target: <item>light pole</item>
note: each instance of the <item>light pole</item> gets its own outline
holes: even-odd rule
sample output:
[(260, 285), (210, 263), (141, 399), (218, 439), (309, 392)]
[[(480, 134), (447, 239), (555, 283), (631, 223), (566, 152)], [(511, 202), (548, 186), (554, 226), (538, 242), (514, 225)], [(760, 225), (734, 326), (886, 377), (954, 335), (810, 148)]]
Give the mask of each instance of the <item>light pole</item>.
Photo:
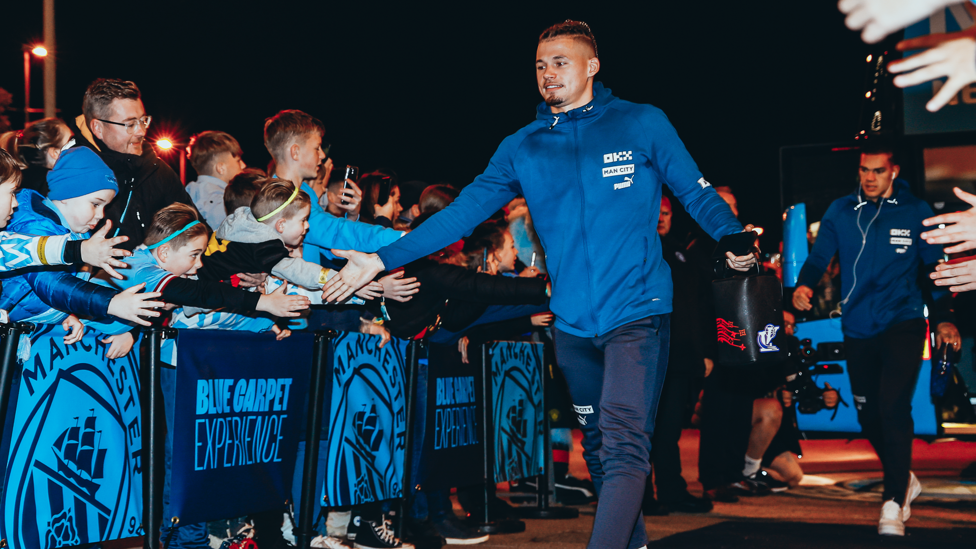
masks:
[(31, 54), (42, 58), (47, 56), (47, 50), (42, 46), (37, 46), (23, 45), (24, 69), (24, 88), (25, 92), (24, 101), (24, 105), (25, 127), (30, 123), (30, 112), (43, 112), (43, 109), (30, 109), (30, 84)]
[(161, 151), (165, 152), (176, 151), (179, 157), (179, 173), (180, 179), (184, 186), (186, 185), (186, 156), (188, 152), (187, 148), (180, 144), (175, 143), (172, 139), (164, 137), (156, 140), (156, 145)]

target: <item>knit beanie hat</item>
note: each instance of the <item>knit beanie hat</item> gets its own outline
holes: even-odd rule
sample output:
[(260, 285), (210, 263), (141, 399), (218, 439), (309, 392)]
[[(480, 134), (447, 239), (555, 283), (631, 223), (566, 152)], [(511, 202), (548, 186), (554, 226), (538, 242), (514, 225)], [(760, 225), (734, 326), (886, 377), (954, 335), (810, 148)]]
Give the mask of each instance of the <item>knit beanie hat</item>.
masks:
[(62, 152), (53, 169), (48, 172), (47, 179), (49, 189), (48, 198), (55, 200), (63, 200), (82, 196), (106, 189), (118, 192), (118, 185), (114, 174), (95, 152), (86, 147), (75, 147)]

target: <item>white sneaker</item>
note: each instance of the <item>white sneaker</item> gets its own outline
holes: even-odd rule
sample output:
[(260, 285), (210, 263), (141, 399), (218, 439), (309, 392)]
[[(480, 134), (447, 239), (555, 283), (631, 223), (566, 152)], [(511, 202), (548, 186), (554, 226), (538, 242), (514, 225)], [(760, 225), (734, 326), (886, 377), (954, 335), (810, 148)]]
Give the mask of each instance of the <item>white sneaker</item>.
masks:
[(922, 487), (918, 479), (914, 473), (910, 473), (910, 478), (909, 485), (907, 489), (905, 503), (902, 508), (902, 518), (903, 522), (907, 522), (911, 516), (911, 504), (920, 494), (922, 490)]
[(902, 508), (893, 500), (886, 501), (882, 508), (879, 522), (878, 531), (880, 535), (897, 536), (904, 536), (904, 522), (902, 518)]

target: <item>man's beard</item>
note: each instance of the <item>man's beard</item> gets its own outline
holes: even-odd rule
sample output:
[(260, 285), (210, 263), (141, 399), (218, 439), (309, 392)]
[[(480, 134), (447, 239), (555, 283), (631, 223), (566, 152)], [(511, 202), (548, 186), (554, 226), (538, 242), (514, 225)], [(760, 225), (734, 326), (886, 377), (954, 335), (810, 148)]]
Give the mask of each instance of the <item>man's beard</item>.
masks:
[(554, 93), (544, 95), (544, 100), (546, 104), (551, 107), (564, 105), (565, 99), (561, 97)]

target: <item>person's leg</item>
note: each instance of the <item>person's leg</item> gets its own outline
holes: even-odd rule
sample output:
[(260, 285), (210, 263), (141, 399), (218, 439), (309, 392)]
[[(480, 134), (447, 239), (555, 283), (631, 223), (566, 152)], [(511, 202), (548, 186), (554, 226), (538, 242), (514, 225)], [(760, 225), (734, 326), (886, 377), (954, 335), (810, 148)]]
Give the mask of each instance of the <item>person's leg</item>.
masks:
[[(661, 501), (674, 501), (686, 498), (688, 494), (686, 481), (682, 478), (681, 457), (678, 446), (685, 417), (689, 383), (689, 374), (685, 371), (684, 364), (676, 364), (672, 361), (666, 376), (660, 399), (651, 447), (651, 460), (654, 471), (654, 483), (657, 487), (657, 498)], [(654, 497), (649, 476), (645, 491), (645, 501)]]
[(786, 451), (776, 456), (767, 468), (767, 470), (774, 479), (788, 484), (790, 488), (794, 488), (798, 486), (803, 477), (803, 472), (798, 461), (791, 452)]
[(880, 349), (881, 343), (880, 338), (858, 339), (845, 337), (844, 342), (848, 373), (854, 402), (862, 432), (872, 445), (880, 460), (884, 463), (884, 438), (881, 426), (879, 399), (882, 366)]
[(750, 477), (760, 469), (763, 456), (779, 429), (783, 418), (782, 406), (776, 398), (761, 398), (753, 401), (752, 424), (746, 454), (746, 465), (743, 471), (743, 476)]
[(883, 502), (893, 499), (900, 505), (904, 505), (909, 481), (912, 456), (912, 443), (914, 435), (914, 425), (911, 413), (911, 402), (920, 368), (925, 336), (925, 322), (920, 319), (897, 324), (883, 335), (881, 349), (883, 365), (881, 373), (879, 397), (879, 410), (885, 448), (876, 448), (879, 454), (883, 454), (884, 478)]
[(734, 389), (730, 376), (717, 367), (706, 381), (702, 400), (699, 455), (699, 478), (705, 491), (722, 488), (740, 480), (742, 476), (743, 458), (747, 449), (753, 409), (753, 396)]

